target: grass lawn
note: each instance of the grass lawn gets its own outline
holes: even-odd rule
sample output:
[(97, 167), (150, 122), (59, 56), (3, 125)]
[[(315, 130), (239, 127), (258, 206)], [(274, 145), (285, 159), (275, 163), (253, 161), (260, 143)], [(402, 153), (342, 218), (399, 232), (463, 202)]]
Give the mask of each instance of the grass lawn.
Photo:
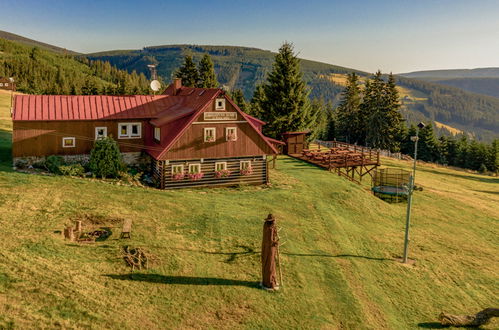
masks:
[[(392, 260), (402, 254), (405, 204), (387, 204), (370, 194), (366, 185), (360, 186), (311, 165), (286, 157), (280, 157), (277, 170), (271, 170), (272, 187), (250, 187), (169, 191), (123, 186), (86, 179), (25, 174), (12, 171), (8, 154), (10, 147), (10, 128), (8, 112), (4, 106), (0, 110), (0, 225), (2, 237), (0, 241), (0, 328), (294, 328), (401, 329), (438, 327), (436, 317), (442, 311), (459, 314), (475, 313), (485, 307), (497, 307), (499, 262), (498, 257), (499, 179), (425, 165), (418, 168), (417, 183), (425, 189), (415, 195), (410, 253), (416, 265), (406, 266)], [(260, 270), (259, 253), (263, 220), (270, 211), (275, 215), (281, 229), (284, 283), (282, 291), (271, 293), (259, 290)], [(83, 214), (98, 218), (117, 217), (133, 219), (132, 240), (119, 240), (119, 224), (105, 223), (114, 232), (109, 239), (93, 244), (69, 244), (59, 233), (74, 218)], [(143, 247), (157, 258), (150, 270), (130, 272), (120, 257), (120, 248), (124, 245)], [(383, 159), (384, 164), (406, 168), (411, 165), (406, 162)], [(485, 328), (499, 328), (496, 320)]]

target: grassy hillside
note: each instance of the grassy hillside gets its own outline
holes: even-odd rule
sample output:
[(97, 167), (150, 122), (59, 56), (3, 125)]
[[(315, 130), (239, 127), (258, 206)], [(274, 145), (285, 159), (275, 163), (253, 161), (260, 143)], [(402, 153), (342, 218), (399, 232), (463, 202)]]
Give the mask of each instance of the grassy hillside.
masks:
[[(213, 59), (220, 83), (232, 88), (239, 88), (243, 90), (246, 98), (250, 99), (256, 85), (264, 80), (272, 65), (275, 54), (269, 51), (253, 48), (230, 46), (167, 45), (165, 46), (147, 47), (140, 50), (129, 50), (105, 52), (85, 55), (90, 59), (96, 59), (108, 61), (119, 68), (130, 71), (134, 70), (147, 74), (147, 64), (154, 63), (158, 64), (158, 74), (166, 81), (170, 81), (174, 70), (180, 66), (186, 53), (193, 55), (195, 61), (199, 61), (203, 54), (209, 53)], [(499, 99), (482, 95), (466, 92), (460, 89), (402, 77), (398, 77), (398, 84), (406, 93), (402, 93), (405, 106), (404, 116), (411, 122), (426, 121), (438, 121), (460, 130), (464, 130), (479, 139), (492, 140), (499, 130)], [(354, 71), (364, 78), (370, 75), (367, 73), (333, 65), (303, 59), (301, 64), (304, 77), (311, 89), (311, 96), (324, 99), (336, 103), (343, 88), (346, 73)]]
[[(466, 314), (497, 305), (499, 260), (497, 254), (499, 206), (499, 179), (430, 166), (419, 165), (417, 183), (425, 188), (415, 196), (410, 254), (416, 261), (415, 265), (405, 266), (393, 260), (402, 251), (405, 204), (388, 204), (372, 196), (365, 186), (359, 186), (330, 173), (286, 157), (279, 158), (276, 170), (271, 171), (272, 187), (245, 187), (226, 189), (168, 191), (124, 186), (86, 179), (23, 174), (12, 171), (8, 154), (10, 147), (10, 126), (5, 94), (0, 94), (0, 151), (0, 223), (3, 238), (0, 243), (0, 328), (252, 328), (404, 329), (435, 326), (436, 316), (442, 311)], [(284, 286), (280, 292), (270, 293), (258, 289), (260, 274), (259, 253), (263, 218), (270, 212), (275, 214), (281, 227)], [(65, 242), (60, 233), (66, 223), (85, 216), (114, 231), (107, 241), (80, 245)], [(130, 274), (118, 252), (124, 244), (142, 247), (157, 257), (151, 269)], [(112, 220), (117, 217), (133, 219), (132, 240), (119, 240), (119, 224)], [(384, 160), (386, 164), (408, 169), (409, 163)], [(497, 320), (486, 328), (498, 328)]]

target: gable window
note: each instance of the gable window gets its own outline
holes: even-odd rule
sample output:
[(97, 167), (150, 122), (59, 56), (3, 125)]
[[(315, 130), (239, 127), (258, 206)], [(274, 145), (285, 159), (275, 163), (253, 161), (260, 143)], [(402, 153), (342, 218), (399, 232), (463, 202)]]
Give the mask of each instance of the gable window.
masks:
[(216, 139), (216, 129), (214, 128), (204, 128), (204, 142), (214, 142)]
[(189, 174), (196, 174), (201, 173), (201, 164), (197, 163), (195, 164), (189, 164)]
[(159, 142), (161, 141), (161, 128), (159, 127), (155, 127), (154, 130), (154, 139)]
[(227, 162), (216, 162), (215, 165), (215, 171), (220, 171), (227, 170)]
[(226, 130), (226, 140), (229, 141), (236, 141), (237, 139), (237, 128), (235, 127), (227, 127)]
[(224, 110), (226, 109), (225, 104), (226, 103), (224, 98), (218, 98), (217, 97), (216, 102), (215, 110)]
[(251, 168), (251, 161), (241, 161), (240, 164), (240, 170), (247, 170)]
[(118, 126), (118, 137), (121, 138), (140, 138), (141, 136), (141, 123), (119, 123)]
[(107, 137), (107, 127), (96, 127), (95, 130), (95, 138), (96, 140), (101, 139)]
[(62, 144), (63, 148), (70, 148), (75, 147), (75, 138), (73, 137), (63, 137), (62, 140)]
[(184, 166), (182, 165), (172, 165), (172, 174), (183, 174), (184, 170)]

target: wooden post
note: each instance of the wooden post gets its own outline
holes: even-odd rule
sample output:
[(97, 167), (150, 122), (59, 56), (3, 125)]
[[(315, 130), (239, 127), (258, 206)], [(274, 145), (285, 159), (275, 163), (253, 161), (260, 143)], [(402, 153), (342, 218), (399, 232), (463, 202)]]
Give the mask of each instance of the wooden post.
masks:
[(82, 221), (78, 220), (80, 221), (76, 221), (76, 232), (81, 233), (82, 231)]
[(65, 239), (69, 240), (70, 241), (74, 241), (75, 239), (73, 229), (71, 226), (69, 226), (64, 229), (64, 233)]
[(381, 164), (380, 163), (380, 151), (378, 148), (377, 155), (377, 165)]

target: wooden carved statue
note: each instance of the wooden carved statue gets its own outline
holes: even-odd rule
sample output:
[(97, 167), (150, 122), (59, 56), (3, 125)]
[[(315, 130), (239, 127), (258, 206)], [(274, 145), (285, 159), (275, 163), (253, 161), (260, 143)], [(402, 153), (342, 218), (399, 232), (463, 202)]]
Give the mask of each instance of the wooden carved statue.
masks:
[(262, 251), (261, 255), (262, 265), (262, 285), (263, 289), (276, 290), (279, 288), (277, 280), (276, 269), (276, 260), (278, 245), (279, 244), (278, 239), (277, 228), (275, 219), (270, 213), (264, 223), (263, 230)]

